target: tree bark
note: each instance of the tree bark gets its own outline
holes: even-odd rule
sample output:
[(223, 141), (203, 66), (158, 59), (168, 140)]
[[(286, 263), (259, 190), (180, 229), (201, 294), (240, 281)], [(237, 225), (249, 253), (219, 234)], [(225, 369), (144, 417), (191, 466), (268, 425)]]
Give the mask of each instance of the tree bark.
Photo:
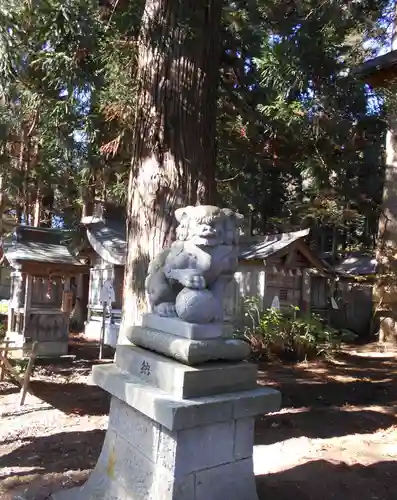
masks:
[[(380, 273), (374, 287), (373, 292), (375, 311), (379, 319), (379, 341), (397, 344), (397, 288), (396, 284), (397, 268), (397, 195), (396, 191), (397, 181), (397, 114), (394, 109), (388, 108), (388, 128), (386, 138), (386, 160), (382, 204), (382, 211), (379, 219), (377, 249), (377, 259)], [(397, 50), (397, 0), (395, 6), (395, 16), (391, 44), (391, 50)]]
[(42, 203), (41, 184), (39, 179), (38, 181), (36, 191), (35, 201), (33, 213), (33, 226), (37, 227), (40, 226), (41, 221)]
[(21, 173), (21, 178), (23, 181), (19, 188), (19, 195), (20, 199), (19, 208), (18, 219), (18, 223), (21, 224), (24, 213), (25, 207), (25, 172), (24, 174), (25, 164), (24, 162), (25, 158), (25, 150), (27, 138), (26, 135), (24, 124), (22, 124), (21, 131), (20, 141), (19, 145), (18, 164), (18, 168)]
[(88, 188), (89, 189), (84, 190), (83, 195), (82, 216), (82, 218), (93, 215), (94, 207), (94, 198), (92, 195), (92, 189)]
[(29, 183), (29, 179), (31, 164), (30, 166), (31, 156), (31, 141), (29, 136), (26, 136), (26, 138), (24, 146), (26, 153), (24, 161), (23, 187), (23, 211), (24, 223), (28, 226), (30, 223), (30, 200)]
[(138, 41), (137, 108), (134, 126), (134, 143), (129, 185), (127, 216), (128, 249), (125, 276), (123, 324), (139, 323), (146, 308), (144, 285), (148, 263), (173, 237), (173, 211), (181, 205), (213, 202), (215, 195), (215, 173), (216, 151), (215, 145), (217, 88), (221, 49), (220, 33), (222, 0), (146, 0)]
[(3, 225), (4, 220), (4, 216), (6, 205), (6, 198), (4, 192), (4, 175), (0, 173), (0, 238), (3, 234), (4, 230), (4, 223)]

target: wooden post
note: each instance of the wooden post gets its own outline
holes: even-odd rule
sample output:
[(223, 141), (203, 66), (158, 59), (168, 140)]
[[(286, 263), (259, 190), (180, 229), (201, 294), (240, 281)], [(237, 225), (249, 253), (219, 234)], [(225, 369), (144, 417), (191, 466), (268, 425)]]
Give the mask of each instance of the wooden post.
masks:
[[(0, 354), (0, 367), (4, 370), (4, 374), (8, 372), (9, 375), (22, 387), (23, 383), (22, 379), (17, 372), (10, 363), (7, 357), (7, 355), (8, 351), (13, 350), (20, 349), (17, 347), (15, 348), (7, 347), (7, 352), (3, 347), (3, 351)], [(13, 342), (8, 342), (11, 343)]]
[[(4, 381), (5, 375), (5, 367), (3, 363), (1, 363), (0, 366), (0, 382), (3, 381)], [(7, 357), (7, 343), (3, 348), (0, 344), (0, 360), (3, 356), (6, 357)]]
[[(22, 273), (18, 270), (11, 271), (11, 295), (9, 303), (8, 319), (8, 323), (7, 332), (9, 334), (13, 332), (18, 333), (22, 333), (19, 331), (20, 319), (20, 309), (22, 305), (20, 300), (21, 298), (23, 284), (23, 277)], [(14, 319), (15, 321), (15, 328), (14, 325)]]
[(7, 326), (7, 335), (8, 333), (9, 335), (12, 330), (12, 326), (14, 317), (14, 307), (15, 303), (14, 299), (15, 277), (14, 272), (11, 272), (10, 276), (11, 278), (10, 284), (11, 292), (10, 299), (8, 305)]
[[(64, 317), (66, 333), (68, 342), (69, 342), (69, 334), (70, 334), (69, 330), (70, 322), (70, 318), (72, 310), (72, 308), (69, 308), (69, 304), (64, 304), (68, 307), (66, 307), (67, 311), (64, 311)], [(65, 292), (69, 292), (71, 291), (70, 282), (71, 281), (69, 276), (64, 278), (64, 283), (62, 292), (63, 294), (63, 298), (65, 298)]]
[(28, 318), (31, 307), (31, 296), (33, 281), (33, 279), (31, 275), (26, 275), (25, 293), (24, 310), (23, 314), (24, 316), (23, 328), (22, 332), (24, 336), (24, 344), (25, 342), (25, 338), (27, 333)]
[(311, 277), (309, 269), (303, 269), (301, 280), (301, 293), (302, 293), (300, 306), (301, 306), (303, 312), (310, 314), (311, 310)]
[(4, 381), (6, 372), (6, 368), (5, 363), (1, 362), (2, 359), (7, 359), (9, 347), (13, 342), (14, 341), (10, 341), (7, 340), (0, 342), (0, 381)]
[(26, 395), (28, 388), (32, 371), (34, 367), (34, 363), (36, 358), (37, 352), (38, 343), (39, 342), (35, 341), (32, 346), (32, 349), (28, 365), (26, 371), (24, 375), (21, 393), (20, 405), (23, 405), (25, 401)]
[(99, 354), (99, 359), (102, 360), (103, 358), (103, 351), (105, 335), (106, 322), (106, 318), (107, 302), (105, 301), (103, 302), (102, 317), (102, 322), (100, 339)]

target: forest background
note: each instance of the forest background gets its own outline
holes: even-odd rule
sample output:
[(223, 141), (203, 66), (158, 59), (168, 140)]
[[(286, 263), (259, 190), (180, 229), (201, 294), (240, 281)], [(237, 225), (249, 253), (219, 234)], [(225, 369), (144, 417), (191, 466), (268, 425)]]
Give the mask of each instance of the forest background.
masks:
[[(375, 93), (351, 73), (351, 69), (382, 51), (388, 52), (396, 10), (395, 2), (366, 0), (347, 2), (339, 0), (237, 0), (223, 5), (220, 37), (222, 46), (216, 114), (216, 144), (214, 169), (215, 203), (233, 207), (251, 218), (253, 232), (259, 234), (311, 227), (312, 245), (320, 252), (331, 252), (333, 256), (349, 251), (373, 252), (382, 196), (385, 133), (387, 97)], [(143, 5), (141, 1), (113, 0), (8, 0), (0, 3), (0, 204), (2, 219), (0, 231), (5, 234), (15, 222), (46, 226), (77, 227), (82, 215), (88, 214), (95, 200), (120, 204), (127, 204), (131, 162), (134, 156), (134, 127), (141, 74), (139, 70), (139, 36)]]

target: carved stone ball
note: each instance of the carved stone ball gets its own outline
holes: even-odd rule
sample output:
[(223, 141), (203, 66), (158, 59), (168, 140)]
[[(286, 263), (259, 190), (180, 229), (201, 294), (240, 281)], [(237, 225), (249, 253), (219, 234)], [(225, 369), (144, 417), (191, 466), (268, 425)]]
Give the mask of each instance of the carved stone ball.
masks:
[(216, 311), (216, 303), (212, 292), (208, 290), (198, 290), (185, 288), (177, 295), (175, 306), (178, 317), (189, 323), (196, 323), (201, 324), (210, 323), (214, 319)]

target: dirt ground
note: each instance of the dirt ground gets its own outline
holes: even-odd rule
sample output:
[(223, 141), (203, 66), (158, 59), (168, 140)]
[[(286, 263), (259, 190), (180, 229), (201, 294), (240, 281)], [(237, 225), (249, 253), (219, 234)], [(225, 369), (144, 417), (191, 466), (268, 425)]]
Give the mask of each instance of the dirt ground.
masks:
[[(254, 459), (260, 500), (329, 500), (333, 499), (366, 500), (391, 500), (397, 498), (397, 384), (397, 351), (382, 352), (375, 346), (347, 349), (333, 359), (292, 366), (282, 366), (276, 363), (261, 364), (260, 383), (280, 388), (283, 395), (283, 407), (280, 412), (258, 418), (256, 428)], [(74, 344), (71, 352), (77, 355), (75, 361), (36, 368), (31, 386), (33, 393), (28, 395), (25, 407), (18, 406), (18, 390), (12, 384), (0, 382), (0, 500), (22, 498), (28, 500), (43, 500), (56, 490), (83, 482), (95, 464), (101, 448), (107, 424), (109, 397), (101, 390), (90, 383), (90, 372), (98, 353), (96, 348)]]

